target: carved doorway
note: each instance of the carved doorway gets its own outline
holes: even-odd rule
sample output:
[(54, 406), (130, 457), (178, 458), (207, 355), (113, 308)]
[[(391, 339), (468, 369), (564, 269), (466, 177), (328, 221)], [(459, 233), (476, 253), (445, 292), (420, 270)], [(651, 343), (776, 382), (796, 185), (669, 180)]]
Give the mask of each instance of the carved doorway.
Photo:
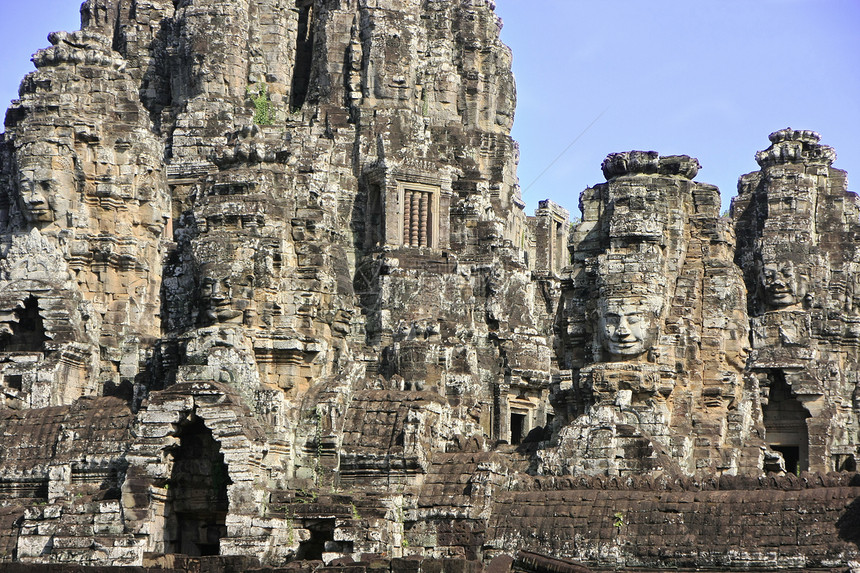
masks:
[(767, 444), (772, 450), (781, 454), (785, 463), (785, 471), (798, 474), (809, 469), (808, 438), (808, 430), (806, 420), (810, 415), (797, 398), (792, 394), (790, 386), (785, 382), (785, 373), (778, 369), (770, 375), (770, 386), (768, 402), (763, 408), (763, 417)]
[(523, 413), (517, 413), (512, 411), (510, 418), (510, 431), (511, 435), (510, 442), (513, 445), (518, 445), (522, 443), (524, 436), (524, 432), (527, 422), (526, 423), (527, 414)]
[(301, 542), (296, 558), (299, 560), (319, 560), (323, 559), (323, 553), (330, 552), (334, 549), (334, 542), (335, 520), (322, 518), (305, 520), (303, 524), (305, 529), (310, 532), (310, 538)]
[(14, 311), (14, 319), (4, 332), (0, 329), (0, 352), (44, 352), (44, 342), (48, 340), (40, 311), (38, 299), (34, 296), (30, 295), (19, 308)]
[(220, 447), (213, 437), (212, 433), (196, 415), (191, 414), (181, 427), (179, 432), (180, 444), (173, 453), (173, 465), (168, 490), (167, 506), (165, 514), (167, 547), (169, 552), (195, 556), (218, 555), (220, 551), (220, 539), (226, 536), (226, 517), (228, 510), (227, 486), (231, 483)]

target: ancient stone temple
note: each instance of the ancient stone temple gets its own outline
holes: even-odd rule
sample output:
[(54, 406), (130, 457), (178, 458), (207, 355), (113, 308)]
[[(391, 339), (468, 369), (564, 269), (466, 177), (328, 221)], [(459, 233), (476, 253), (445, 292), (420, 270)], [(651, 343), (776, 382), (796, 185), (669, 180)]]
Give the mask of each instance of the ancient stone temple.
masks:
[(626, 568), (843, 569), (860, 560), (858, 427), (858, 205), (829, 148), (811, 131), (778, 130), (757, 158), (763, 170), (743, 176), (730, 219), (719, 217), (719, 189), (696, 180), (699, 160), (647, 151), (611, 153), (602, 166), (606, 180), (581, 193), (582, 220), (572, 226), (567, 208), (543, 200), (533, 217), (525, 213), (516, 175), (517, 147), (510, 135), (516, 100), (510, 59), (491, 0), (86, 0), (80, 31), (52, 33), (8, 111), (0, 144), (0, 566), (31, 572), (48, 565), (129, 566), (212, 572), (274, 568), (409, 571), (576, 571)]
[(698, 161), (686, 156), (660, 157), (656, 152), (613, 153), (602, 163), (607, 182), (584, 191), (581, 200), (583, 218), (571, 238), (571, 266), (565, 271), (559, 327), (559, 366), (570, 375), (552, 396), (558, 413), (559, 446), (542, 453), (543, 472), (630, 475), (658, 471), (691, 476), (755, 473), (762, 466), (761, 413), (757, 386), (744, 383), (744, 364), (749, 348), (744, 286), (740, 270), (730, 263), (735, 240), (728, 221), (719, 217), (720, 199), (717, 187), (692, 181), (699, 169)]
[(848, 193), (846, 173), (830, 166), (836, 157), (833, 149), (819, 143), (820, 137), (815, 132), (786, 129), (770, 134), (771, 146), (755, 155), (762, 170), (742, 176), (732, 210), (738, 234), (737, 264), (743, 269), (749, 297), (752, 350), (746, 368), (760, 388), (768, 443), (776, 457), (768, 461), (790, 471), (810, 469), (814, 471), (856, 470), (858, 436), (858, 354), (853, 341), (860, 332), (856, 326), (860, 321), (855, 293), (860, 282), (857, 239), (860, 228), (860, 208), (853, 193)]

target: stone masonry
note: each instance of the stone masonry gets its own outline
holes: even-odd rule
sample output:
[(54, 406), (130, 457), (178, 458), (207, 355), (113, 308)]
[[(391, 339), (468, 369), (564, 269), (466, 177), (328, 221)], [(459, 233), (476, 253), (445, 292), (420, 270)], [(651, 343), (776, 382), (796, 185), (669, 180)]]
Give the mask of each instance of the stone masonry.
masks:
[(526, 216), (516, 174), (518, 147), (510, 136), (516, 101), (510, 50), (500, 42), (493, 0), (88, 0), (81, 5), (81, 31), (52, 33), (8, 111), (0, 141), (0, 566), (16, 571), (118, 566), (219, 572), (288, 567), (295, 571), (568, 572), (622, 568), (843, 569), (860, 563), (860, 479), (855, 472), (860, 443), (860, 272), (857, 243), (860, 207), (818, 133), (786, 129), (770, 134), (772, 146), (756, 155), (761, 171), (742, 176), (730, 218), (720, 217), (719, 189), (696, 180), (699, 160), (647, 151), (611, 153), (602, 165), (606, 181), (581, 192), (582, 220), (572, 225), (566, 207), (542, 200), (534, 216)]

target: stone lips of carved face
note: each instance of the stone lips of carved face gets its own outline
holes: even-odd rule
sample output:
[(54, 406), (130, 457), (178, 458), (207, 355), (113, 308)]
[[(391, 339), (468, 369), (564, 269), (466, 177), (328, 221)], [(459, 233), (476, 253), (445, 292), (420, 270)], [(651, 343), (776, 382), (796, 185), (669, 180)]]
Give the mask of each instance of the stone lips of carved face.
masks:
[(793, 267), (790, 263), (783, 265), (768, 264), (764, 266), (761, 271), (761, 283), (763, 288), (765, 303), (774, 307), (782, 307), (791, 305), (796, 302), (796, 279)]
[(639, 356), (647, 351), (653, 346), (657, 331), (656, 314), (647, 307), (628, 304), (621, 302), (608, 302), (600, 313), (600, 334), (602, 346), (611, 354), (617, 356), (632, 357)]

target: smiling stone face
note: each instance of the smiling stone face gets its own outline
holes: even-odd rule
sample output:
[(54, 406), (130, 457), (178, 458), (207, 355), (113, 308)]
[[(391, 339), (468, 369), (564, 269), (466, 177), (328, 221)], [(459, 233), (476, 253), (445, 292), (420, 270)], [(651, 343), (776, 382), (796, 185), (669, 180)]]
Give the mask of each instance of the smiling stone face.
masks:
[(599, 307), (599, 333), (602, 346), (610, 355), (627, 358), (632, 358), (642, 355), (652, 347), (656, 339), (659, 328), (658, 321), (658, 313), (648, 301), (642, 301), (625, 298), (602, 300)]
[(22, 158), (17, 187), (20, 205), (25, 219), (31, 223), (51, 223), (64, 218), (70, 207), (69, 201), (76, 191), (76, 184), (71, 157), (60, 155), (56, 146), (50, 146), (37, 143), (25, 148), (32, 155)]
[(765, 263), (761, 270), (760, 279), (764, 295), (764, 301), (768, 306), (777, 308), (791, 305), (797, 303), (797, 280), (793, 264), (789, 261), (778, 263)]

